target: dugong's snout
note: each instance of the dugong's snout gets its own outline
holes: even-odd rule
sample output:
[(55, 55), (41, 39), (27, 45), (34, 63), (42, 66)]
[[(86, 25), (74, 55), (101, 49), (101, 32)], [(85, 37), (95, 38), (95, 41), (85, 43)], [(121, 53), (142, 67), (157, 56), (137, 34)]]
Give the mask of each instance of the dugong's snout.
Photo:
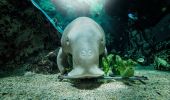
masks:
[(82, 48), (74, 53), (73, 54), (73, 69), (69, 74), (68, 72), (68, 76), (70, 76), (74, 78), (85, 78), (98, 77), (103, 75), (104, 73), (99, 67), (99, 52), (98, 50), (93, 48), (88, 48), (88, 47), (86, 48)]

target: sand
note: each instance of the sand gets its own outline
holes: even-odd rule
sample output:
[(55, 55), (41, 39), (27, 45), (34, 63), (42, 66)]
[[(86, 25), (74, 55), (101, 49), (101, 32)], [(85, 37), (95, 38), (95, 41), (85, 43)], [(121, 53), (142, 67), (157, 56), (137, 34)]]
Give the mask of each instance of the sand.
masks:
[(152, 69), (147, 69), (150, 67), (143, 67), (143, 69), (139, 68), (138, 67), (135, 71), (135, 75), (140, 76), (144, 76), (148, 77), (149, 80), (145, 80), (144, 83), (137, 81), (130, 82), (128, 81), (117, 81), (113, 80), (109, 81), (85, 80), (81, 81), (71, 80), (65, 80), (61, 81), (57, 78), (59, 74), (52, 74), (48, 75), (38, 74), (30, 72), (26, 72), (22, 75), (12, 75), (0, 78), (0, 100), (170, 100), (170, 72), (160, 71), (159, 71)]

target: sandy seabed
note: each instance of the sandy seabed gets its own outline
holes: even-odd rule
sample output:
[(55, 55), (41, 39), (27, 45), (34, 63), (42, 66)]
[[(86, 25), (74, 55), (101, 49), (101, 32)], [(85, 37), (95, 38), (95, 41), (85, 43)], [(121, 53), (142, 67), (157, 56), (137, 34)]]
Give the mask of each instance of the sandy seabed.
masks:
[(159, 71), (152, 69), (148, 69), (148, 67), (143, 67), (142, 69), (138, 67), (135, 71), (135, 75), (140, 76), (144, 76), (148, 77), (149, 80), (144, 80), (144, 83), (137, 81), (130, 82), (126, 81), (117, 81), (111, 80), (112, 81), (107, 81), (85, 80), (81, 81), (65, 80), (61, 81), (56, 77), (59, 75), (55, 74), (47, 75), (31, 73), (32, 72), (26, 72), (25, 74), (21, 75), (12, 75), (0, 78), (0, 100), (170, 100), (170, 72), (160, 71)]

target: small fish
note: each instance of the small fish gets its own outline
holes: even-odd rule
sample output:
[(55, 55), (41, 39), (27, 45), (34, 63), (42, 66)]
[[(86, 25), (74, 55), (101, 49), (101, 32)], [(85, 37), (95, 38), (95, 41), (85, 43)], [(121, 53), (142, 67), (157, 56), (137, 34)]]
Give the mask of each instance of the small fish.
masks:
[(144, 61), (144, 58), (138, 58), (137, 61), (141, 63), (145, 62)]
[(138, 19), (137, 15), (132, 13), (128, 13), (128, 17), (133, 20), (138, 20)]
[(168, 9), (165, 7), (164, 7), (160, 10), (163, 12), (164, 12)]

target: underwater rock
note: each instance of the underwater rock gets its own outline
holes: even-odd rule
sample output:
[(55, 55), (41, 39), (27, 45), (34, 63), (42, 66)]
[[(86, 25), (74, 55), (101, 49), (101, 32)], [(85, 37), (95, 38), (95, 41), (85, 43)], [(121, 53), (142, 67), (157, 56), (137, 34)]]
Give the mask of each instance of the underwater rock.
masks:
[(59, 49), (57, 48), (58, 49), (48, 52), (49, 51), (38, 54), (36, 57), (30, 57), (28, 61), (27, 59), (26, 63), (29, 65), (27, 66), (26, 67), (26, 71), (29, 71), (37, 73), (41, 73), (45, 74), (56, 73), (58, 72), (58, 70), (56, 62), (57, 55), (56, 55)]
[[(21, 66), (25, 63), (31, 63), (28, 61), (30, 58), (34, 58), (31, 60), (35, 60), (38, 55), (43, 52), (49, 50), (49, 51), (55, 49), (59, 44), (59, 40), (57, 36), (56, 31), (51, 25), (51, 28), (49, 22), (47, 22), (41, 13), (33, 7), (29, 0), (17, 2), (16, 0), (11, 0), (13, 1), (7, 0), (1, 0), (0, 3), (1, 14), (0, 19), (0, 31), (1, 29), (0, 38), (0, 59), (1, 57), (0, 64), (0, 70), (8, 70), (12, 71)], [(47, 27), (45, 26), (49, 26), (49, 27)]]
[(78, 78), (83, 78), (98, 77), (103, 75), (105, 73), (100, 69), (98, 68), (99, 64), (99, 55), (100, 55), (106, 52), (105, 45), (105, 34), (102, 28), (93, 20), (87, 17), (79, 17), (70, 23), (65, 29), (61, 39), (61, 43), (62, 47), (60, 49), (57, 57), (57, 61), (58, 67), (62, 75), (63, 73), (64, 75), (65, 67), (67, 67), (66, 63), (68, 55), (71, 54), (72, 56), (73, 66), (73, 70), (70, 72), (68, 74), (69, 77)]
[(159, 23), (156, 24), (152, 29), (153, 36), (155, 39), (155, 43), (157, 43), (165, 40), (169, 38), (170, 38), (170, 23), (169, 25), (170, 18), (170, 14), (167, 15), (160, 20)]
[(59, 48), (56, 49), (56, 50), (49, 52), (46, 56), (48, 59), (54, 63), (56, 62), (57, 56), (58, 51), (59, 53)]

